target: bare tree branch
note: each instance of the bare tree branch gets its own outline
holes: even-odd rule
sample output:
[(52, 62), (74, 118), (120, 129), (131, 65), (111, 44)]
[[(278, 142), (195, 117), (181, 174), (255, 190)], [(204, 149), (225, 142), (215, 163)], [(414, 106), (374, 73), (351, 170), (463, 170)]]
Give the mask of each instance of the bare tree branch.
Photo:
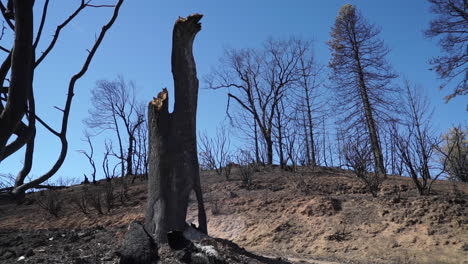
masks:
[[(106, 34), (113, 24), (118, 16), (123, 0), (118, 0), (117, 4), (113, 11), (112, 15), (108, 22), (103, 26), (96, 41), (92, 47), (81, 68), (70, 80), (67, 93), (67, 96), (63, 113), (61, 129), (58, 136), (61, 143), (61, 151), (56, 161), (48, 172), (37, 178), (27, 183), (15, 187), (15, 189), (10, 192), (14, 195), (23, 193), (28, 189), (33, 187), (45, 181), (55, 174), (64, 162), (68, 148), (68, 142), (66, 136), (67, 135), (68, 121), (71, 108), (75, 85), (78, 80), (86, 73), (91, 62), (94, 56)], [(65, 23), (61, 25), (60, 30), (65, 25), (84, 8), (84, 0), (81, 5), (69, 19)], [(58, 37), (57, 31), (53, 41), (49, 47), (49, 52)], [(36, 67), (38, 64), (36, 61)]]
[(48, 46), (38, 59), (37, 59), (35, 63), (35, 67), (36, 67), (41, 63), (54, 47), (60, 35), (62, 29), (68, 25), (87, 5), (82, 1), (79, 7), (61, 24), (57, 26), (54, 36), (52, 40)]
[(428, 0), (431, 5), (431, 11), (438, 16), (430, 22), (429, 28), (425, 32), (426, 36), (430, 38), (439, 38), (439, 44), (445, 53), (443, 56), (434, 57), (430, 62), (433, 66), (432, 70), (434, 70), (443, 82), (440, 86), (441, 90), (455, 80), (455, 84), (451, 93), (444, 98), (448, 101), (457, 96), (463, 96), (468, 94), (468, 86), (467, 84), (468, 76), (468, 10), (466, 0)]
[[(205, 79), (210, 89), (227, 89), (228, 100), (233, 99), (242, 111), (248, 112), (251, 116), (254, 127), (257, 128), (265, 142), (267, 157), (267, 163), (272, 165), (273, 161), (274, 140), (273, 137), (273, 123), (277, 107), (285, 97), (289, 88), (291, 88), (300, 77), (298, 69), (299, 59), (306, 50), (308, 44), (300, 40), (292, 38), (286, 41), (269, 39), (265, 43), (262, 49), (227, 50), (221, 60), (223, 65), (206, 77)], [(255, 135), (255, 145), (258, 146), (258, 139)], [(256, 155), (258, 160), (258, 150)], [(231, 116), (229, 112), (227, 116)]]
[(14, 27), (13, 23), (10, 21), (10, 17), (6, 14), (7, 9), (5, 7), (2, 1), (0, 1), (0, 10), (4, 19), (4, 21), (6, 21), (10, 29), (14, 31), (15, 30)]
[(43, 8), (41, 20), (38, 31), (36, 37), (36, 38), (33, 45), (34, 47), (34, 49), (36, 49), (41, 37), (43, 29), (46, 19), (47, 15), (47, 11), (49, 2), (49, 0), (45, 0)]

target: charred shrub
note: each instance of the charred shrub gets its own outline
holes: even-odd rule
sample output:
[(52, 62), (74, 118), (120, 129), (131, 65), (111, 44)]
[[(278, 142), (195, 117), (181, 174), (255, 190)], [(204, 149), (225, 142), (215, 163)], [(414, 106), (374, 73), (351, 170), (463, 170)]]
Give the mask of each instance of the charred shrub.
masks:
[(110, 182), (106, 182), (104, 188), (105, 188), (104, 195), (105, 199), (105, 204), (108, 212), (109, 212), (115, 207), (115, 203), (114, 186), (111, 180)]
[(344, 148), (344, 155), (347, 166), (351, 168), (358, 179), (363, 183), (364, 183), (368, 191), (375, 197), (377, 196), (381, 185), (385, 179), (385, 175), (380, 174), (376, 172), (374, 173), (371, 172), (372, 164), (371, 151), (370, 146), (358, 140), (354, 142), (348, 142)]
[(97, 188), (96, 187), (90, 189), (88, 194), (88, 201), (91, 207), (95, 209), (96, 210), (98, 214), (102, 215), (103, 214), (102, 205), (101, 191)]
[(89, 194), (88, 188), (86, 185), (83, 189), (83, 192), (79, 193), (72, 197), (71, 202), (73, 206), (81, 212), (86, 215), (88, 214), (88, 192)]
[(247, 186), (249, 188), (251, 185), (253, 176), (255, 173), (259, 168), (258, 164), (254, 161), (254, 159), (251, 154), (251, 153), (245, 150), (240, 150), (238, 154), (237, 155), (237, 162), (240, 166), (239, 167), (239, 172), (240, 178), (243, 184)]
[(36, 199), (38, 206), (49, 214), (56, 217), (59, 217), (59, 213), (62, 211), (63, 207), (63, 200), (60, 196), (57, 190), (47, 190), (46, 191), (40, 192), (38, 197)]

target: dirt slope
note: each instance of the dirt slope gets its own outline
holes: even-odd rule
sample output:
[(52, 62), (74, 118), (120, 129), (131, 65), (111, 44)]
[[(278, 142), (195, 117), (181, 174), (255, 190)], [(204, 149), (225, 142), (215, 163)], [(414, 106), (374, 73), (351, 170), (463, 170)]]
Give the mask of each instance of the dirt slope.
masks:
[[(210, 235), (231, 240), (248, 250), (267, 256), (288, 258), (292, 261), (307, 263), (446, 263), (460, 264), (468, 263), (468, 186), (460, 185), (456, 188), (449, 182), (435, 182), (433, 195), (425, 197), (418, 196), (409, 179), (401, 177), (391, 177), (383, 186), (379, 197), (375, 198), (365, 192), (365, 188), (345, 170), (324, 168), (296, 173), (281, 172), (274, 168), (267, 168), (255, 174), (253, 184), (245, 187), (238, 179), (235, 170), (232, 181), (226, 181), (211, 172), (202, 172), (202, 181), (208, 214)], [(74, 201), (84, 193), (83, 185), (57, 191), (55, 199), (63, 202), (58, 217), (51, 216), (39, 207), (37, 199), (45, 200), (48, 194), (30, 194), (23, 205), (0, 205), (0, 226), (3, 231), (20, 229), (26, 232), (42, 229), (112, 229), (115, 244), (119, 243), (129, 222), (136, 219), (143, 220), (146, 197), (146, 183), (138, 179), (129, 189), (127, 198), (119, 200), (120, 184), (114, 183), (114, 207), (108, 212), (104, 198), (102, 198), (103, 215), (98, 214), (96, 209), (88, 204), (86, 215), (78, 209)], [(98, 187), (89, 186), (86, 194), (105, 193), (105, 183), (100, 183)], [(188, 220), (196, 222), (195, 202), (192, 198)], [(6, 247), (0, 246), (0, 259), (6, 251)]]

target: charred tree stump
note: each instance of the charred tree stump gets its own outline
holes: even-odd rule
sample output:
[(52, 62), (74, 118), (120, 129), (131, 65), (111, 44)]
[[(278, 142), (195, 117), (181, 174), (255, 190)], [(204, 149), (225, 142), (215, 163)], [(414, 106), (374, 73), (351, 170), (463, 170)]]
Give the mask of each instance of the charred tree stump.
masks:
[(140, 222), (134, 221), (129, 226), (128, 232), (126, 233), (123, 244), (118, 253), (120, 260), (119, 264), (145, 264), (154, 263), (157, 258), (157, 247), (154, 242), (152, 237), (147, 234), (143, 226)]
[(159, 93), (149, 104), (148, 111), (149, 133), (148, 204), (146, 218), (146, 229), (158, 243), (167, 243), (167, 232), (172, 231), (184, 231), (187, 226), (186, 218), (189, 196), (192, 190), (196, 193), (198, 204), (198, 212), (199, 228), (202, 232), (207, 233), (206, 217), (200, 183), (196, 136), (196, 117), (198, 90), (198, 81), (196, 73), (196, 67), (192, 51), (193, 42), (196, 35), (201, 29), (200, 19), (203, 15), (195, 14), (185, 18), (179, 18), (175, 23), (173, 31), (172, 64), (172, 71), (174, 80), (175, 94), (174, 112), (168, 113), (168, 93), (166, 89)]

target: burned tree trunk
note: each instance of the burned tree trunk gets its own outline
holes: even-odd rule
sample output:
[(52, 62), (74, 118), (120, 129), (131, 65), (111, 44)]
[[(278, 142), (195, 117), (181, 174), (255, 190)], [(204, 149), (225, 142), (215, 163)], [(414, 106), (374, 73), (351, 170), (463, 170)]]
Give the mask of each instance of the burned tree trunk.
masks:
[[(10, 85), (8, 89), (8, 97), (5, 107), (1, 106), (0, 119), (0, 161), (6, 157), (5, 152), (8, 147), (7, 144), (10, 138), (21, 124), (21, 121), (28, 109), (28, 99), (32, 91), (33, 77), (34, 54), (33, 43), (33, 11), (34, 1), (29, 0), (25, 1), (19, 1), (9, 2), (9, 6), (14, 4), (15, 34), (14, 47), (7, 59), (11, 58), (11, 74)], [(15, 147), (15, 151), (28, 142), (33, 133), (27, 133), (27, 140), (23, 141)], [(6, 77), (7, 72), (2, 73), (2, 77)], [(4, 79), (1, 79), (1, 85), (3, 86)]]
[(198, 82), (192, 50), (194, 37), (201, 29), (199, 21), (203, 16), (199, 14), (195, 14), (185, 18), (179, 18), (174, 25), (173, 35), (172, 68), (175, 90), (175, 100), (173, 113), (168, 112), (168, 93), (166, 89), (159, 93), (149, 104), (148, 112), (149, 134), (149, 145), (148, 204), (146, 218), (146, 230), (155, 237), (156, 242), (163, 243), (167, 242), (167, 231), (183, 231), (186, 227), (186, 218), (189, 195), (194, 189), (198, 203), (198, 209), (199, 227), (202, 232), (207, 233), (206, 217), (200, 185), (196, 138), (196, 117), (198, 90)]

